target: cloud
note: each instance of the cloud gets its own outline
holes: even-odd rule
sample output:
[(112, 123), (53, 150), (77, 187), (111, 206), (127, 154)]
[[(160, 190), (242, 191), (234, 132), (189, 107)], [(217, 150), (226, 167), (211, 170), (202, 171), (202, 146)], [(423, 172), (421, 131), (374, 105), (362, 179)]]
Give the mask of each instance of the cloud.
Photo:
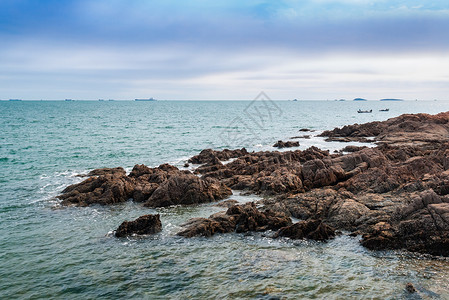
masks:
[(350, 97), (354, 94), (382, 95), (395, 89), (407, 96), (425, 97), (433, 87), (432, 97), (441, 97), (448, 94), (447, 78), (449, 41), (449, 5), (442, 1), (423, 2), (416, 0), (408, 1), (316, 0), (294, 1), (235, 0), (221, 1), (194, 0), (190, 1), (148, 1), (98, 0), (59, 1), (1, 0), (0, 5), (0, 77), (3, 83), (0, 87), (0, 98), (47, 98), (136, 98), (146, 94), (160, 98), (219, 98), (250, 99), (261, 90), (273, 91), (276, 98), (296, 98), (300, 92), (307, 98), (317, 99), (325, 97)]

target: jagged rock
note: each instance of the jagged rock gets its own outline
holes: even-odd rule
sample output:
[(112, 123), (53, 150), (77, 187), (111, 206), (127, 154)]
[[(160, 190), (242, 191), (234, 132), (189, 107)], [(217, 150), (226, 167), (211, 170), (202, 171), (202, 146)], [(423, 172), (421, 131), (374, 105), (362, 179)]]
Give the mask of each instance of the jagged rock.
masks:
[(96, 177), (91, 177), (78, 184), (72, 185), (63, 190), (62, 194), (57, 197), (62, 200), (61, 204), (64, 205), (87, 206), (94, 204), (99, 204), (103, 205), (124, 202), (130, 198), (134, 190), (134, 182), (129, 178), (121, 173), (114, 174), (107, 174)]
[(258, 210), (254, 203), (249, 203), (242, 205), (237, 205), (231, 206), (224, 214), (223, 212), (212, 215), (208, 218), (196, 218), (183, 225), (183, 227), (187, 228), (177, 234), (184, 237), (203, 236), (210, 236), (216, 233), (220, 233), (235, 232), (239, 233), (251, 231), (257, 231), (276, 230), (291, 224), (291, 219), (284, 214), (276, 213), (269, 210), (263, 211)]
[(445, 142), (449, 141), (449, 111), (435, 115), (421, 114), (406, 114), (380, 122), (379, 121), (362, 124), (347, 125), (341, 128), (336, 128), (330, 131), (324, 131), (320, 136), (335, 138), (352, 138), (356, 140), (358, 138), (375, 137), (377, 141), (382, 141), (383, 143), (394, 144), (409, 145), (413, 142), (431, 143), (434, 142)]
[(339, 152), (348, 152), (350, 153), (359, 151), (368, 147), (364, 146), (356, 146), (350, 145), (345, 147)]
[(155, 215), (145, 215), (140, 217), (133, 221), (125, 221), (119, 226), (115, 232), (115, 237), (124, 237), (134, 235), (145, 235), (159, 233), (162, 229), (162, 224), (160, 220), (160, 215), (159, 214)]
[(58, 198), (62, 200), (61, 205), (68, 205), (86, 206), (94, 204), (99, 204), (103, 205), (124, 202), (132, 198), (137, 202), (144, 202), (146, 206), (157, 207), (181, 204), (195, 204), (207, 202), (217, 201), (225, 198), (232, 194), (231, 190), (222, 183), (212, 178), (201, 179), (188, 171), (181, 171), (177, 168), (168, 164), (164, 164), (156, 168), (150, 168), (144, 165), (136, 165), (128, 176), (122, 172), (115, 172), (99, 176), (93, 176), (80, 183), (67, 187)]
[(273, 147), (280, 148), (297, 147), (301, 146), (300, 145), (299, 142), (295, 141), (290, 141), (284, 142), (280, 140), (274, 144)]
[(416, 293), (417, 291), (412, 283), (407, 283), (406, 286), (406, 291), (410, 293)]
[(118, 168), (106, 168), (96, 169), (89, 172), (87, 176), (97, 176), (109, 174), (114, 175), (126, 175), (126, 171), (121, 167), (116, 167)]
[(247, 151), (245, 148), (241, 148), (243, 149), (239, 149), (233, 150), (225, 149), (222, 151), (215, 151), (211, 149), (206, 149), (201, 151), (200, 154), (193, 157), (188, 160), (189, 163), (200, 164), (210, 163), (212, 161), (216, 159), (223, 161), (243, 156), (249, 153)]
[(202, 179), (192, 174), (177, 173), (170, 176), (167, 180), (160, 184), (158, 188), (154, 191), (145, 203), (145, 206), (150, 207), (162, 207), (183, 204), (183, 205), (203, 203), (217, 201), (232, 195), (232, 190), (215, 179), (211, 178)]
[(309, 219), (311, 220), (302, 221), (280, 229), (275, 235), (275, 237), (288, 237), (292, 239), (310, 239), (320, 241), (325, 241), (335, 236), (335, 229), (330, 226), (323, 223), (322, 220), (317, 220)]

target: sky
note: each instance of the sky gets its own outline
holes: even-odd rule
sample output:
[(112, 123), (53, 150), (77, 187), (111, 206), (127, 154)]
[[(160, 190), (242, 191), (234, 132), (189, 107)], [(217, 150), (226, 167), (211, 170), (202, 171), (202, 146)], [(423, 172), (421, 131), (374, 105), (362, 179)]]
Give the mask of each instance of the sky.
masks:
[(449, 100), (449, 0), (424, 1), (344, 0), (305, 0), (299, 1), (223, 0), (163, 0), (0, 0), (0, 99), (128, 99), (153, 97), (157, 99), (180, 100), (232, 99), (239, 100), (251, 100), (264, 90), (272, 99), (324, 100), (363, 98), (371, 99), (392, 98), (431, 100)]

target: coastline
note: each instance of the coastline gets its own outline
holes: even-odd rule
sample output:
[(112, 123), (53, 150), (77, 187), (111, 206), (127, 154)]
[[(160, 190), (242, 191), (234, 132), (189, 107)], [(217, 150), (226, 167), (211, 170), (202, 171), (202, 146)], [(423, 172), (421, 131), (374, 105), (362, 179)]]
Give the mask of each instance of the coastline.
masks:
[[(449, 190), (449, 175), (446, 154), (449, 148), (449, 113), (441, 113), (434, 116), (424, 114), (404, 115), (381, 122), (351, 125), (320, 134), (329, 138), (344, 138), (350, 141), (360, 141), (372, 136), (378, 145), (374, 148), (354, 148), (352, 153), (331, 153), (312, 147), (306, 150), (262, 152), (247, 153), (246, 149), (217, 151), (206, 149), (188, 161), (201, 165), (192, 172), (165, 164), (155, 169), (137, 164), (129, 175), (122, 169), (102, 169), (91, 172), (88, 179), (78, 184), (66, 188), (58, 198), (63, 199), (62, 205), (87, 206), (91, 204), (111, 204), (127, 201), (130, 197), (148, 207), (161, 207), (173, 205), (197, 204), (229, 198), (231, 188), (263, 196), (261, 208), (251, 207), (251, 213), (243, 212), (235, 213), (236, 206), (232, 206), (224, 213), (188, 223), (189, 236), (203, 235), (208, 236), (221, 232), (238, 232), (241, 224), (246, 224), (244, 231), (286, 230), (285, 226), (292, 226), (291, 222), (281, 222), (275, 226), (266, 226), (267, 220), (252, 225), (248, 223), (261, 218), (260, 214), (271, 215), (277, 218), (292, 217), (299, 219), (303, 222), (318, 221), (312, 231), (320, 230), (321, 226), (329, 226), (332, 230), (362, 237), (361, 244), (369, 249), (400, 249), (442, 256), (449, 256), (449, 199), (446, 195)], [(234, 161), (222, 164), (230, 158)], [(326, 240), (331, 235), (317, 240)]]

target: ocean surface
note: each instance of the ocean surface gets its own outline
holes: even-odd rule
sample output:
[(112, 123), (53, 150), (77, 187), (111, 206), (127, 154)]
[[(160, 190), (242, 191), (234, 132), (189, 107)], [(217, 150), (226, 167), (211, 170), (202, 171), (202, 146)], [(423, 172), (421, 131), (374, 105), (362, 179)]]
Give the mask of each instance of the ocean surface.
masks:
[[(358, 244), (359, 237), (340, 236), (326, 243), (269, 238), (269, 233), (223, 234), (208, 238), (187, 239), (175, 236), (180, 224), (193, 217), (207, 216), (222, 209), (209, 204), (196, 206), (149, 209), (131, 201), (117, 206), (77, 208), (60, 207), (55, 197), (65, 186), (82, 181), (77, 175), (96, 168), (122, 166), (129, 170), (137, 163), (155, 166), (166, 162), (182, 167), (188, 158), (211, 146), (216, 149), (247, 147), (248, 151), (274, 150), (271, 146), (278, 140), (306, 134), (312, 134), (311, 139), (300, 139), (301, 149), (314, 145), (333, 151), (347, 144), (327, 143), (322, 139), (314, 136), (323, 130), (348, 124), (387, 119), (405, 113), (436, 113), (449, 110), (449, 102), (438, 101), (368, 102), (338, 101), (277, 101), (259, 100), (254, 102), (244, 101), (160, 101), (156, 102), (112, 101), (30, 101), (14, 102), (0, 101), (0, 299), (291, 299), (449, 299), (449, 260), (396, 251), (376, 252), (366, 250)], [(160, 213), (164, 230), (159, 234), (142, 238), (114, 238), (112, 232), (122, 222), (148, 213)], [(242, 202), (258, 200), (258, 196), (244, 196), (235, 191), (232, 198)], [(419, 294), (409, 295), (404, 289), (407, 282), (413, 283)], [(358, 108), (374, 110), (372, 114), (357, 114)], [(297, 132), (301, 127), (316, 130), (311, 133)], [(388, 107), (390, 112), (378, 112)]]

